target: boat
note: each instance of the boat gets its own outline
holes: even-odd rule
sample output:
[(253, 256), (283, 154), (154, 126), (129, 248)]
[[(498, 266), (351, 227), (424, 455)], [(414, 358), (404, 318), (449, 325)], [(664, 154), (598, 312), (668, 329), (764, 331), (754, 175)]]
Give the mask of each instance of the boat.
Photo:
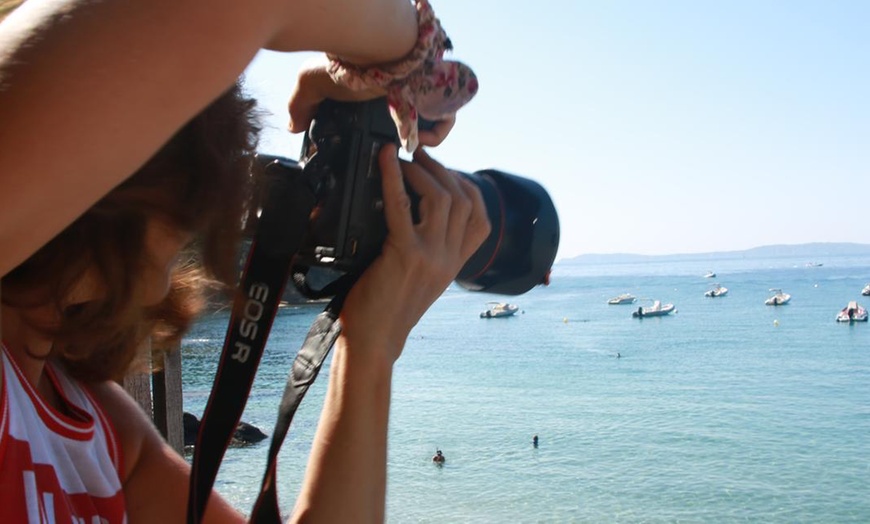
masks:
[(774, 292), (774, 295), (765, 300), (765, 305), (778, 306), (787, 304), (791, 298), (791, 294), (785, 293), (780, 289), (772, 288), (768, 291)]
[(870, 296), (870, 284), (867, 284), (862, 290), (862, 295), (865, 296)]
[(487, 302), (488, 309), (480, 313), (480, 318), (495, 318), (508, 317), (514, 315), (519, 309), (517, 305), (513, 304), (498, 302)]
[(806, 267), (822, 267), (824, 263), (812, 262), (813, 261), (805, 263)]
[(868, 321), (868, 314), (866, 309), (855, 301), (850, 301), (847, 306), (840, 311), (835, 319), (839, 322), (857, 322)]
[(640, 307), (631, 314), (635, 318), (654, 317), (667, 315), (675, 310), (675, 306), (672, 304), (667, 304), (663, 305), (656, 299), (651, 307)]
[(715, 272), (711, 271), (708, 271), (704, 276), (704, 278), (714, 278), (717, 276)]
[(724, 287), (717, 283), (712, 289), (705, 292), (705, 297), (721, 297), (727, 295), (728, 291), (728, 288)]
[(628, 293), (625, 293), (613, 298), (608, 300), (608, 304), (613, 305), (631, 304), (636, 301), (636, 297)]

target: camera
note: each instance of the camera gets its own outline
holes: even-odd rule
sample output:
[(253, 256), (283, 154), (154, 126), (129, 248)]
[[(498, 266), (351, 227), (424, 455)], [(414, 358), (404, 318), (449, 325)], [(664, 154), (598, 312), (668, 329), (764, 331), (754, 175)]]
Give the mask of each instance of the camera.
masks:
[[(385, 143), (399, 143), (395, 125), (390, 116), (385, 98), (363, 102), (346, 102), (324, 101), (320, 106), (303, 141), (302, 152), (298, 161), (272, 155), (259, 155), (259, 163), (266, 174), (279, 177), (302, 177), (317, 201), (302, 246), (296, 253), (294, 265), (304, 268), (327, 268), (347, 273), (361, 271), (380, 253), (387, 231), (383, 208), (378, 152)], [(480, 189), (491, 225), (490, 235), (462, 268), (455, 282), (469, 290), (511, 295), (522, 294), (539, 284), (547, 284), (559, 244), (559, 221), (553, 202), (542, 186), (532, 180), (493, 169), (461, 174)], [(416, 221), (419, 198), (408, 188), (412, 203), (412, 213)]]
[[(400, 142), (385, 99), (359, 103), (322, 102), (304, 139), (299, 161), (275, 155), (258, 155), (252, 171), (254, 190), (243, 225), (250, 240), (214, 384), (202, 422), (192, 465), (188, 512), (188, 521), (200, 521), (224, 452), (241, 416), (289, 276), (300, 293), (310, 299), (331, 297), (324, 311), (317, 316), (294, 360), (280, 406), (261, 491), (252, 516), (252, 522), (280, 521), (275, 479), (278, 452), (297, 408), (322, 366), (342, 327), (338, 319), (345, 298), (356, 279), (380, 253), (387, 235), (378, 154), (382, 145)], [(528, 179), (491, 169), (461, 175), (481, 190), (492, 233), (461, 269), (455, 282), (470, 290), (512, 295), (524, 293), (539, 284), (547, 284), (559, 243), (559, 220), (551, 199), (540, 185)], [(413, 219), (419, 220), (419, 198), (408, 186)], [(311, 275), (321, 273), (335, 278), (314, 290)]]

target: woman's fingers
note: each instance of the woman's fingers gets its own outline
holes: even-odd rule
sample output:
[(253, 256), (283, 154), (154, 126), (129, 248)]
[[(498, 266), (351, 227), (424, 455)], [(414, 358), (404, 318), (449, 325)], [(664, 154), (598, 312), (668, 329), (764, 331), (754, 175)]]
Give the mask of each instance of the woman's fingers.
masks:
[(448, 170), (429, 156), (423, 148), (419, 148), (414, 155), (415, 161), (430, 173), (440, 186), (445, 189), (449, 197), (449, 206), (447, 221), (446, 238), (448, 243), (461, 243), (464, 236), (468, 220), (472, 210), (472, 202), (460, 183), (462, 176)]
[[(387, 95), (384, 89), (372, 88), (355, 91), (335, 83), (327, 71), (328, 62), (324, 55), (308, 60), (299, 71), (296, 84), (288, 103), (288, 108), (290, 119), (288, 128), (293, 134), (306, 131), (315, 115), (319, 104), (326, 99), (331, 99), (339, 101), (365, 101)], [(418, 136), (420, 144), (432, 147), (439, 145), (447, 136), (455, 125), (455, 114), (438, 121), (430, 129), (420, 129)]]
[[(436, 265), (448, 271), (456, 270), (476, 251), (489, 234), (490, 228), (487, 211), (480, 190), (465, 177), (449, 171), (421, 150), (415, 153), (413, 163), (398, 162), (396, 146), (390, 144), (382, 147), (379, 160), (381, 168), (385, 210), (388, 228), (393, 241), (405, 246), (411, 246), (424, 251), (423, 257), (431, 261), (440, 260)], [(402, 179), (402, 174), (420, 198), (419, 208), (420, 224), (414, 224), (412, 220), (411, 203)]]
[(379, 154), (379, 163), (382, 174), (382, 187), (385, 217), (389, 233), (397, 238), (405, 240), (411, 238), (414, 233), (414, 227), (411, 210), (411, 202), (405, 188), (402, 172), (398, 157), (397, 147), (393, 144), (386, 144), (381, 147)]
[[(397, 145), (387, 144), (381, 147), (378, 158), (381, 171), (384, 208), (389, 234), (380, 256), (369, 266), (350, 292), (341, 318), (347, 332), (367, 339), (372, 347), (394, 348), (394, 359), (399, 353), (407, 335), (429, 307), (443, 292), (486, 236), (489, 227), (482, 197), (475, 185), (453, 174), (424, 154), (417, 155), (415, 163), (399, 162)], [(420, 195), (420, 223), (414, 225), (410, 198), (406, 190), (405, 181)], [(372, 323), (384, 318), (393, 319), (382, 329), (370, 330)], [(456, 201), (465, 202), (457, 206)]]
[(479, 188), (466, 178), (461, 177), (460, 184), (468, 199), (471, 205), (471, 210), (466, 225), (466, 230), (462, 240), (461, 255), (464, 259), (471, 257), (488, 237), (491, 231), (491, 225), (489, 221), (489, 215), (483, 197)]
[(449, 117), (436, 121), (431, 129), (420, 129), (418, 135), (419, 141), (421, 145), (432, 147), (438, 146), (447, 136), (455, 125), (455, 115), (450, 115)]
[(288, 108), (290, 116), (289, 130), (294, 133), (306, 131), (316, 113), (319, 104), (327, 98), (339, 101), (363, 101), (383, 96), (385, 91), (377, 89), (370, 89), (355, 91), (336, 84), (327, 72), (327, 63), (324, 57), (319, 57), (307, 62), (300, 70), (295, 88), (288, 103)]
[(451, 194), (427, 168), (416, 162), (403, 163), (403, 170), (405, 177), (411, 188), (419, 197), (419, 213), (420, 221), (417, 227), (420, 233), (439, 242), (443, 245), (446, 237), (451, 208)]

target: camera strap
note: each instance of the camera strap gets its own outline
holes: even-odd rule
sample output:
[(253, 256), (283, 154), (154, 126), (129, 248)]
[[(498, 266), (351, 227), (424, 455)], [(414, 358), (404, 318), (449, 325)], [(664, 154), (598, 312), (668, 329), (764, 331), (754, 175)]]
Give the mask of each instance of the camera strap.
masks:
[(249, 522), (256, 524), (278, 524), (282, 522), (277, 491), (277, 461), (280, 448), (285, 438), (294, 415), (309, 387), (313, 383), (341, 330), (341, 326), (338, 317), (345, 298), (358, 275), (347, 274), (332, 283), (333, 289), (337, 290), (336, 294), (322, 313), (318, 315), (311, 327), (302, 346), (295, 359), (289, 373), (280, 405), (278, 417), (271, 441), (266, 468), (258, 497), (251, 514)]
[(267, 168), (263, 176), (268, 185), (255, 235), (234, 302), (230, 320), (213, 387), (206, 406), (198, 433), (192, 463), (187, 514), (187, 523), (200, 524), (224, 454), (232, 439), (241, 417), (275, 316), (288, 278), (293, 257), (303, 243), (311, 211), (316, 203), (315, 195), (302, 176), (276, 176)]

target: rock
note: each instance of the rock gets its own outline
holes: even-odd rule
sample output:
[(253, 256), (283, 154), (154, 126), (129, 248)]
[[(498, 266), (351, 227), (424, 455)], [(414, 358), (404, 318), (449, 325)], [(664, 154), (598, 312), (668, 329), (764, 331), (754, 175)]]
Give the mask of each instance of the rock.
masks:
[[(243, 446), (260, 442), (266, 439), (267, 435), (258, 428), (246, 422), (240, 422), (237, 427), (229, 446)], [(184, 411), (183, 416), (184, 444), (186, 447), (195, 445), (201, 421), (194, 415)]]
[(234, 436), (234, 440), (238, 440), (245, 444), (258, 443), (267, 438), (267, 435), (258, 428), (245, 422), (240, 422), (237, 427)]
[(196, 441), (197, 436), (200, 423), (199, 419), (195, 416), (187, 412), (183, 412), (183, 424), (184, 446), (194, 446)]

